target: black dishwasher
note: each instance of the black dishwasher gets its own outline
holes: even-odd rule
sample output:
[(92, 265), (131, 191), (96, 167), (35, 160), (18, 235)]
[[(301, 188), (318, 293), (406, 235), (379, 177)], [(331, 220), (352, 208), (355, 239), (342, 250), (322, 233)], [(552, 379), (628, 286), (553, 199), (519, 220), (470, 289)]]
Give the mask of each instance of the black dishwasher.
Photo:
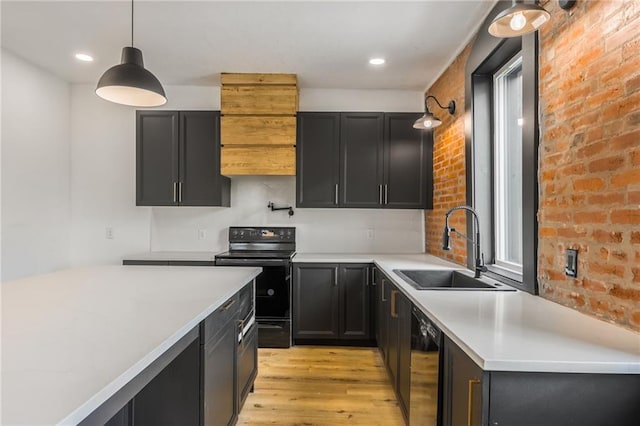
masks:
[(411, 373), (410, 406), (409, 425), (441, 426), (442, 422), (442, 399), (440, 383), (442, 382), (442, 358), (443, 336), (441, 330), (418, 309), (413, 306), (412, 311), (411, 342)]

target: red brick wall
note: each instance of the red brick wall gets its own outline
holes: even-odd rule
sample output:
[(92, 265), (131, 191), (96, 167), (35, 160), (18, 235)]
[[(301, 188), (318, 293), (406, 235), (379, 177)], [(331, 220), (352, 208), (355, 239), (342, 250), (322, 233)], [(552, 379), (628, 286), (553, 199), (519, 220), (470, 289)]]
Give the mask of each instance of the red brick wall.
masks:
[[(541, 296), (581, 311), (635, 330), (640, 330), (640, 1), (581, 0), (568, 12), (559, 8), (557, 0), (545, 2), (544, 7), (551, 12), (552, 20), (540, 31), (540, 116), (541, 128), (539, 181), (540, 185), (538, 276)], [(452, 206), (465, 203), (464, 136), (464, 66), (470, 51), (469, 45), (426, 93), (436, 95), (442, 103), (454, 98), (458, 105), (454, 118), (440, 114), (444, 124), (435, 130), (434, 163), (434, 210), (426, 212), (426, 252), (465, 264), (465, 244), (452, 237), (452, 252), (443, 252), (440, 248), (445, 211)], [(564, 254), (566, 248), (579, 248), (578, 279), (564, 276)], [(464, 215), (456, 215), (455, 227), (465, 230)]]
[[(639, 331), (640, 329), (640, 1), (580, 1), (569, 13), (562, 10), (554, 0), (544, 6), (551, 12), (552, 20), (540, 31), (540, 102), (541, 116), (539, 238), (539, 282), (541, 295), (554, 301)], [(572, 279), (563, 274), (565, 248), (577, 248), (579, 252), (578, 279)]]
[[(465, 142), (464, 124), (465, 98), (465, 77), (464, 73), (466, 61), (472, 48), (469, 44), (438, 80), (428, 89), (427, 93), (435, 96), (442, 105), (447, 105), (450, 100), (456, 100), (456, 111), (452, 117), (447, 111), (437, 107), (432, 99), (428, 101), (429, 108), (436, 116), (442, 120), (443, 124), (434, 130), (434, 187), (433, 210), (425, 211), (426, 221), (426, 252), (454, 261), (461, 264), (466, 264), (466, 241), (457, 236), (452, 235), (450, 252), (442, 250), (442, 234), (444, 227), (445, 212), (452, 207), (466, 203)], [(460, 212), (451, 216), (450, 225), (466, 234), (466, 218), (464, 213)]]

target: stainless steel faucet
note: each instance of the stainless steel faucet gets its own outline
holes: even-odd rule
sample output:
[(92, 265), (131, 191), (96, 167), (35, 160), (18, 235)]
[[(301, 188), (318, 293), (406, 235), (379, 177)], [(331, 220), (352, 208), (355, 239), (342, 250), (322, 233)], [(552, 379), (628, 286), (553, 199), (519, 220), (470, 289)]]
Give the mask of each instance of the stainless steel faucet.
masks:
[[(486, 272), (487, 268), (484, 264), (484, 258), (481, 253), (480, 238), (480, 227), (478, 215), (474, 209), (466, 205), (462, 205), (451, 208), (445, 215), (445, 226), (443, 236), (443, 250), (450, 250), (450, 233), (455, 232), (474, 244), (476, 249), (475, 254), (475, 278), (479, 278), (481, 276), (481, 272)], [(475, 241), (470, 239), (465, 235), (452, 228), (450, 228), (448, 223), (450, 214), (458, 210), (465, 210), (471, 213), (475, 219), (476, 231), (476, 237)]]

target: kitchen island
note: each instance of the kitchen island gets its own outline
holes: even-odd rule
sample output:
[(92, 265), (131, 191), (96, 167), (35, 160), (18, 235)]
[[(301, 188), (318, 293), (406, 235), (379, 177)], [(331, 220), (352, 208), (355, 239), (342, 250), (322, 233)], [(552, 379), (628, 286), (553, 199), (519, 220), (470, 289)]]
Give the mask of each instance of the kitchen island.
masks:
[(74, 269), (2, 283), (2, 424), (40, 425), (45, 424), (78, 424), (103, 405), (190, 334), (195, 334), (200, 323), (261, 272), (259, 268), (220, 268), (103, 266)]

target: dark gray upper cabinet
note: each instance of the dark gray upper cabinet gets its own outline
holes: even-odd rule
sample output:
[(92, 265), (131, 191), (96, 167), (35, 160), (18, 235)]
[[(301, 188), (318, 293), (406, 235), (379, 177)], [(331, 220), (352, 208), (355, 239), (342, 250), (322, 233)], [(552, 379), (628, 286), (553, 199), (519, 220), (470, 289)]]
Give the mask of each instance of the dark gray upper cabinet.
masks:
[(384, 160), (383, 139), (384, 113), (342, 113), (340, 127), (340, 203), (342, 207), (375, 208), (381, 206), (383, 199), (383, 168)]
[(178, 161), (179, 157), (179, 114), (175, 111), (136, 111), (136, 142), (137, 180), (136, 205), (158, 206), (177, 205), (177, 200), (173, 197), (177, 196), (177, 183), (179, 179)]
[(297, 207), (308, 207), (325, 208), (338, 207), (339, 162), (340, 124), (340, 113), (328, 113), (302, 112), (297, 115), (297, 165), (296, 182), (297, 192), (296, 203)]
[(394, 208), (432, 208), (432, 198), (433, 188), (432, 183), (433, 145), (432, 132), (413, 128), (413, 122), (422, 115), (417, 113), (387, 113), (384, 117), (385, 136), (384, 141), (385, 154), (384, 179), (384, 190), (383, 199), (385, 207)]
[(230, 206), (230, 179), (220, 175), (220, 114), (216, 111), (137, 111), (136, 119), (137, 125), (136, 141), (137, 151), (137, 195), (136, 204), (142, 206)]
[(412, 125), (421, 113), (367, 113), (359, 112), (337, 113), (303, 113), (298, 113), (297, 158), (297, 207), (322, 207), (419, 209), (432, 208), (432, 157), (433, 143), (432, 132), (414, 129)]

